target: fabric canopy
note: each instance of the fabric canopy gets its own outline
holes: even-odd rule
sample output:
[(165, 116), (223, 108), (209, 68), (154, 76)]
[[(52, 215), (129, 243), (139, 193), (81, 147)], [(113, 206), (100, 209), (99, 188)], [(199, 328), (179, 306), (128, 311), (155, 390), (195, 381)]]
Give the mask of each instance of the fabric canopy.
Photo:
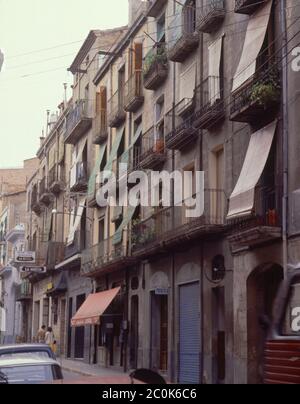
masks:
[(180, 101), (187, 99), (187, 101), (193, 99), (194, 95), (194, 91), (196, 84), (196, 63), (194, 63), (186, 69), (180, 76)]
[(238, 89), (256, 73), (257, 58), (262, 48), (266, 34), (271, 12), (273, 0), (269, 0), (269, 1), (252, 14), (249, 21), (247, 29), (246, 36), (242, 53), (238, 68), (234, 77), (232, 92), (234, 92)]
[(121, 129), (117, 131), (116, 137), (111, 149), (110, 155), (106, 165), (104, 169), (104, 171), (112, 171), (113, 162), (117, 156), (118, 150), (125, 132), (125, 130), (123, 126)]
[(114, 289), (94, 294), (89, 295), (89, 296), (72, 319), (71, 322), (72, 327), (80, 327), (88, 325), (100, 325), (100, 318), (104, 313), (118, 294), (121, 288), (119, 287)]
[(251, 135), (251, 138), (240, 176), (236, 186), (230, 198), (229, 211), (227, 219), (232, 219), (249, 215), (253, 212), (255, 196), (255, 189), (262, 174), (269, 156), (277, 125), (277, 121), (275, 121), (264, 128)]

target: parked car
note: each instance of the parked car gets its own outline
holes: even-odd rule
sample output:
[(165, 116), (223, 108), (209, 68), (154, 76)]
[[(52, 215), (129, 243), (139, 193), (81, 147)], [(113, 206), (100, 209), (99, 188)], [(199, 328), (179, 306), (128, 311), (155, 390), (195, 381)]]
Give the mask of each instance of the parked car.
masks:
[(293, 269), (287, 280), (283, 283), (276, 301), (274, 309), (274, 321), (271, 327), (269, 337), (266, 345), (264, 362), (264, 380), (265, 384), (300, 384), (300, 267)]
[(22, 356), (27, 357), (32, 356), (30, 357), (46, 358), (50, 358), (56, 360), (55, 355), (49, 346), (45, 344), (19, 344), (17, 345), (4, 345), (0, 346), (0, 359), (8, 359), (16, 357), (20, 358)]
[(58, 362), (52, 359), (46, 358), (48, 359), (40, 358), (24, 357), (18, 358), (16, 357), (12, 359), (0, 359), (0, 384), (40, 384), (51, 383), (57, 380), (62, 380), (63, 376), (61, 368)]

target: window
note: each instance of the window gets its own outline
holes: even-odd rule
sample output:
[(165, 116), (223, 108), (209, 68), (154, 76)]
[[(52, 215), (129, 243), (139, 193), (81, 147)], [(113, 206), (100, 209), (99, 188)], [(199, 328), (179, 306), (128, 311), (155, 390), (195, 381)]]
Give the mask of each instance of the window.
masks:
[(99, 219), (98, 226), (98, 242), (99, 244), (104, 241), (105, 237), (105, 218), (103, 217)]
[(166, 19), (165, 15), (164, 15), (160, 17), (157, 22), (157, 42), (162, 43), (166, 42), (165, 41), (165, 36), (166, 28), (165, 30)]
[(163, 96), (156, 102), (155, 109), (155, 132), (156, 140), (163, 139), (164, 137), (164, 96)]

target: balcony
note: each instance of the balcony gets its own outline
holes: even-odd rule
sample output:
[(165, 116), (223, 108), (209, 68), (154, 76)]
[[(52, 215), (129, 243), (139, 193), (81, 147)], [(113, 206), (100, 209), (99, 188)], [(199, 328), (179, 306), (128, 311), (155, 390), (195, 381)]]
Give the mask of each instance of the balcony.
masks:
[(249, 217), (235, 219), (229, 221), (232, 232), (228, 238), (234, 250), (245, 248), (254, 248), (260, 245), (275, 241), (280, 239), (282, 234), (281, 225), (281, 192), (277, 189), (270, 187), (258, 187), (255, 191), (255, 200), (253, 214)]
[(158, 17), (160, 13), (163, 8), (167, 3), (167, 0), (149, 0), (148, 3), (149, 3), (147, 15), (149, 17), (154, 17), (154, 18)]
[(278, 111), (280, 102), (281, 93), (280, 74), (278, 68), (275, 66), (264, 70), (260, 70), (254, 77), (239, 89), (232, 94), (230, 116), (231, 121), (250, 123), (257, 123), (258, 121), (271, 122), (275, 117)]
[(265, 2), (269, 0), (259, 0), (261, 1), (253, 0), (235, 0), (235, 10), (234, 8), (235, 13), (246, 14), (251, 14)]
[(126, 117), (126, 113), (124, 107), (124, 89), (116, 91), (114, 95), (112, 97), (108, 102), (109, 107), (108, 122), (108, 126), (112, 128), (114, 128), (118, 127), (125, 121)]
[(63, 261), (64, 259), (65, 247), (65, 243), (61, 242), (50, 241), (48, 244), (47, 261), (47, 268), (50, 270), (54, 270), (56, 265), (57, 265)]
[(195, 89), (196, 109), (194, 120), (194, 126), (199, 129), (210, 129), (224, 119), (225, 115), (225, 109), (223, 95), (222, 85), (222, 81), (220, 77), (210, 76), (205, 80)]
[(100, 145), (106, 142), (108, 138), (108, 132), (107, 115), (107, 111), (106, 109), (102, 109), (96, 116), (93, 121), (93, 143), (96, 144)]
[(64, 173), (62, 167), (62, 166), (55, 165), (51, 170), (50, 168), (48, 175), (48, 179), (49, 189), (52, 194), (57, 195), (61, 193), (64, 189), (65, 185)]
[(143, 74), (142, 70), (136, 70), (126, 83), (124, 91), (125, 96), (124, 107), (125, 111), (130, 112), (135, 112), (142, 106), (144, 102), (143, 87)]
[(47, 184), (47, 180), (45, 176), (40, 182), (39, 187), (39, 202), (47, 206), (51, 203), (52, 197)]
[(153, 127), (145, 133), (142, 137), (142, 145), (139, 166), (142, 169), (153, 169), (157, 168), (162, 165), (163, 165), (166, 160), (165, 146), (165, 142), (163, 136), (157, 132), (159, 131), (154, 127)]
[(167, 149), (176, 150), (181, 150), (192, 144), (197, 138), (197, 130), (193, 127), (194, 99), (183, 99), (180, 103), (175, 106), (172, 110), (167, 113), (165, 118), (166, 124), (166, 136), (165, 141)]
[(159, 252), (163, 252), (186, 245), (186, 243), (190, 243), (194, 240), (199, 238), (212, 239), (217, 238), (226, 231), (226, 225), (225, 214), (228, 202), (223, 190), (205, 190), (204, 195), (204, 214), (199, 217), (195, 217), (191, 218), (187, 217), (187, 210), (186, 206), (178, 206), (159, 209), (151, 216), (147, 219), (135, 225), (132, 232), (132, 247), (133, 251), (132, 255), (141, 258), (151, 255), (155, 255)]
[(196, 30), (196, 19), (195, 17), (196, 13), (194, 7), (187, 6), (183, 8), (182, 13), (178, 12), (177, 13), (171, 22), (169, 28), (170, 35), (168, 47), (168, 57), (170, 61), (182, 63), (187, 57), (191, 53), (198, 47), (199, 43), (199, 34)]
[(69, 244), (67, 242), (64, 246), (64, 259), (67, 260), (81, 253), (84, 248), (85, 244), (85, 235), (78, 230), (75, 233), (73, 242)]
[(225, 7), (225, 0), (206, 0), (206, 3), (200, 8), (197, 20), (197, 31), (204, 33), (211, 33), (217, 30), (224, 19), (226, 14)]
[(145, 58), (144, 65), (143, 75), (144, 79), (144, 87), (149, 90), (155, 90), (163, 84), (167, 77), (169, 68), (168, 65), (168, 60), (165, 45), (163, 42), (154, 46), (148, 53)]
[(85, 133), (91, 128), (92, 124), (92, 111), (91, 113), (92, 108), (91, 103), (87, 100), (79, 100), (73, 107), (67, 116), (66, 125), (65, 142), (69, 144), (76, 144)]
[(105, 240), (89, 249), (82, 252), (81, 276), (95, 277), (100, 276), (106, 273), (122, 269), (134, 264), (136, 261), (130, 254), (129, 250), (127, 232), (123, 230), (123, 241), (115, 246), (113, 237)]
[(72, 176), (74, 175), (74, 179), (71, 182), (70, 187), (70, 191), (73, 192), (86, 192), (88, 186), (87, 165), (85, 162), (78, 162), (74, 167), (73, 165), (72, 172), (74, 169), (74, 174), (71, 173), (71, 177)]
[(31, 209), (35, 214), (39, 216), (42, 212), (43, 210), (43, 206), (40, 204), (39, 199), (38, 186), (36, 183), (33, 188), (31, 194)]
[(16, 301), (19, 302), (31, 301), (32, 299), (32, 286), (28, 279), (24, 280), (23, 280), (21, 284), (16, 286)]

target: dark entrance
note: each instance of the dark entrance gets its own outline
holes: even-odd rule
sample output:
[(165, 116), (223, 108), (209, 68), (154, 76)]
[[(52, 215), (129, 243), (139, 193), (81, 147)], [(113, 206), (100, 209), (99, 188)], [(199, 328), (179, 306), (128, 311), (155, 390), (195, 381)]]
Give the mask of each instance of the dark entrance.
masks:
[(156, 368), (165, 373), (168, 369), (168, 295), (156, 295), (155, 292), (152, 292), (151, 297), (151, 358), (151, 367)]
[[(78, 327), (76, 328), (75, 329), (75, 358), (78, 359), (83, 359), (84, 357), (84, 349), (85, 331), (85, 327)], [(77, 312), (84, 302), (86, 298), (85, 294), (77, 296), (76, 303), (76, 312)]]
[(68, 315), (68, 324), (67, 343), (67, 357), (70, 358), (71, 358), (72, 354), (72, 333), (71, 322), (73, 314), (73, 298), (69, 298)]
[(130, 340), (130, 365), (131, 369), (136, 369), (138, 366), (138, 355), (139, 335), (138, 331), (139, 323), (139, 319), (138, 315), (139, 309), (139, 300), (138, 296), (133, 296), (131, 300), (131, 319)]
[(254, 270), (247, 280), (247, 322), (248, 344), (248, 384), (259, 384), (263, 383), (263, 369), (264, 347), (268, 331), (267, 322), (272, 321), (273, 313), (273, 309), (274, 301), (284, 276), (282, 267), (275, 264), (268, 264)]

